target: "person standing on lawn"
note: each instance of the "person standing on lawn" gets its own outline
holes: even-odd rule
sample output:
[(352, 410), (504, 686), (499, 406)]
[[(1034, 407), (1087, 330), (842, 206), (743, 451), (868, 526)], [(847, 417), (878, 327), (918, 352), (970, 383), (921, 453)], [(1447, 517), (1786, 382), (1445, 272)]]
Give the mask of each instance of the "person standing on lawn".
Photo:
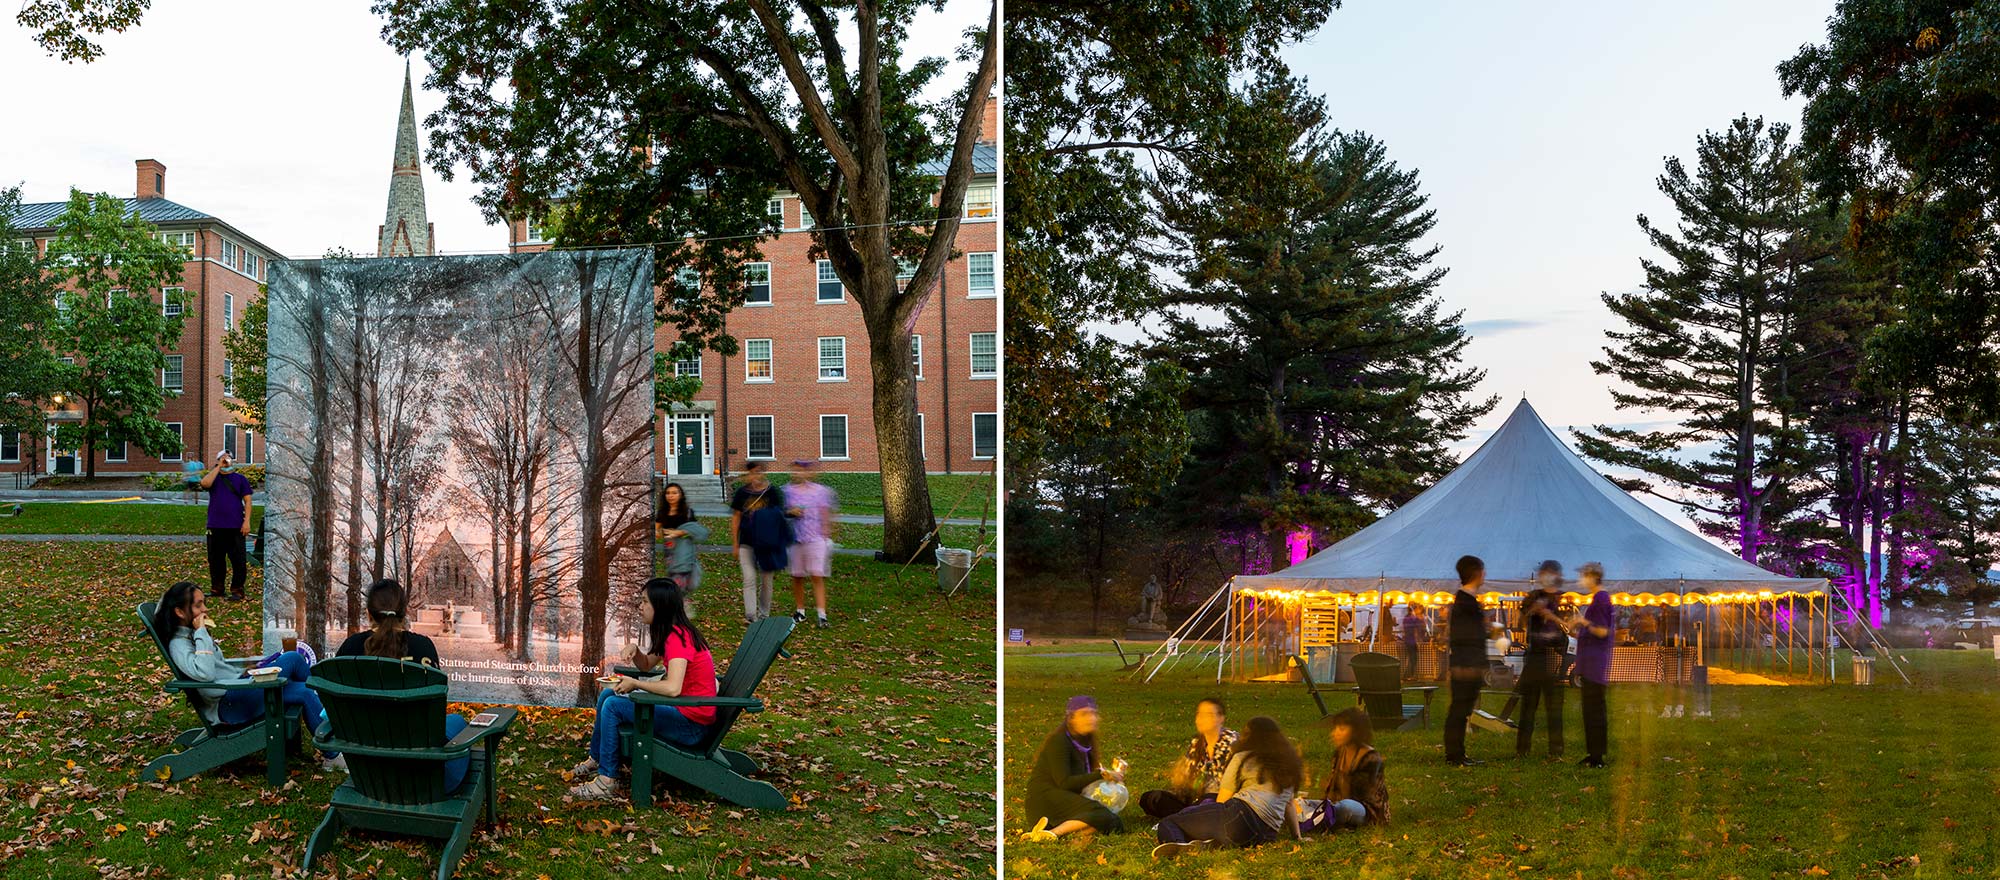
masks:
[(1225, 770), (1215, 802), (1193, 806), (1162, 820), (1155, 832), (1160, 843), (1151, 851), (1154, 858), (1172, 858), (1191, 850), (1244, 847), (1275, 841), (1282, 831), (1299, 838), (1298, 814), (1295, 808), (1295, 793), (1303, 781), (1303, 764), (1296, 748), (1271, 717), (1257, 716), (1250, 721)]
[(1461, 586), (1455, 594), (1448, 614), (1450, 705), (1444, 724), (1444, 741), (1447, 763), (1456, 766), (1472, 766), (1483, 762), (1468, 759), (1465, 752), (1466, 725), (1477, 704), (1487, 667), (1487, 638), (1492, 626), (1485, 620), (1478, 596), (1484, 580), (1485, 566), (1480, 557), (1465, 555), (1458, 560), (1455, 567)]
[(1521, 600), (1521, 626), (1526, 636), (1527, 647), (1518, 688), (1521, 702), (1521, 713), (1517, 721), (1516, 758), (1528, 758), (1531, 747), (1538, 704), (1546, 703), (1549, 757), (1557, 760), (1563, 755), (1562, 704), (1563, 690), (1558, 681), (1562, 658), (1567, 642), (1567, 624), (1557, 613), (1562, 583), (1562, 566), (1557, 560), (1545, 560), (1536, 572), (1537, 587)]
[(1226, 727), (1226, 708), (1221, 698), (1207, 697), (1198, 702), (1195, 717), (1196, 733), (1182, 757), (1178, 758), (1169, 773), (1169, 789), (1143, 792), (1139, 798), (1140, 807), (1150, 817), (1163, 818), (1199, 803), (1213, 802), (1220, 786), (1220, 778), (1229, 761), (1238, 733)]
[(818, 628), (829, 627), (826, 596), (826, 580), (830, 575), (830, 557), (839, 500), (832, 488), (814, 480), (815, 462), (807, 460), (793, 461), (795, 469), (786, 488), (786, 499), (791, 505), (790, 512), (793, 516), (794, 543), (789, 552), (789, 566), (795, 603), (794, 621), (804, 623), (805, 582), (808, 577), (812, 581)]
[(1606, 694), (1612, 649), (1616, 641), (1615, 614), (1610, 595), (1602, 586), (1603, 570), (1601, 563), (1588, 562), (1579, 569), (1579, 580), (1583, 587), (1592, 592), (1582, 620), (1572, 625), (1579, 642), (1576, 675), (1581, 680), (1583, 717), (1585, 728), (1587, 755), (1579, 764), (1599, 769), (1605, 766), (1604, 757), (1608, 747), (1608, 724)]
[[(201, 475), (200, 488), (210, 493), (206, 522), (206, 541), (210, 578), (210, 593), (220, 598), (242, 601), (247, 574), (247, 539), (250, 532), (253, 488), (247, 477), (235, 471), (233, 457), (226, 451), (217, 453), (214, 465)], [(230, 565), (230, 589), (224, 593), (224, 561)]]
[(1404, 666), (1403, 678), (1407, 681), (1415, 681), (1418, 675), (1420, 646), (1428, 642), (1429, 628), (1421, 609), (1412, 603), (1406, 607), (1406, 612), (1399, 625), (1402, 658)]
[(1068, 699), (1063, 724), (1050, 734), (1038, 754), (1026, 791), (1026, 815), (1036, 820), (1030, 830), (1022, 834), (1022, 841), (1049, 842), (1071, 834), (1123, 831), (1121, 818), (1103, 804), (1084, 796), (1081, 791), (1098, 780), (1123, 783), (1123, 774), (1103, 764), (1097, 736), (1100, 718), (1095, 699), (1084, 694)]
[(695, 617), (690, 595), (701, 585), (703, 573), (698, 551), (698, 543), (709, 538), (710, 530), (697, 519), (687, 500), (684, 488), (675, 483), (668, 483), (663, 489), (655, 521), (656, 538), (664, 548), (666, 574), (680, 584), (688, 618)]
[(733, 493), (731, 528), (732, 547), (742, 571), (745, 620), (752, 625), (770, 615), (775, 577), (778, 572), (787, 568), (790, 529), (783, 490), (769, 482), (761, 461), (747, 463), (743, 483)]

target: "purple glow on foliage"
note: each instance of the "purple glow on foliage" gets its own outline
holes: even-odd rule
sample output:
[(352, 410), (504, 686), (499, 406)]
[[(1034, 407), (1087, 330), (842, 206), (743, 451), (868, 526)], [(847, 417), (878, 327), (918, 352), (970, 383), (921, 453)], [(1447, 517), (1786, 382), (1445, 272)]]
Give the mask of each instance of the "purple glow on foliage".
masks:
[(1289, 558), (1289, 565), (1296, 565), (1304, 561), (1310, 554), (1312, 540), (1313, 536), (1310, 527), (1302, 526), (1287, 536), (1286, 540)]

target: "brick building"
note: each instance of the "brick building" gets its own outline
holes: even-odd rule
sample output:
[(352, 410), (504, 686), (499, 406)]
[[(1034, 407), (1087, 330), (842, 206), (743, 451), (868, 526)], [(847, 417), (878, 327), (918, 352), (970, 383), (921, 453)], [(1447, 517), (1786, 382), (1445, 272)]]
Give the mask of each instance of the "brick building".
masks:
[[(282, 256), (227, 221), (168, 199), (166, 166), (156, 160), (137, 160), (135, 197), (125, 200), (129, 214), (157, 226), (159, 237), (188, 251), (181, 278), (187, 313), (179, 345), (167, 352), (168, 364), (160, 378), (163, 386), (181, 393), (165, 403), (159, 418), (181, 432), (184, 447), (180, 455), (155, 458), (126, 443), (96, 451), (98, 474), (178, 472), (186, 460), (203, 460), (219, 450), (229, 450), (244, 463), (262, 463), (266, 455), (260, 438), (240, 426), (222, 403), (228, 393), (224, 377), (234, 372), (223, 354), (221, 339), (259, 292), (269, 262)], [(80, 474), (86, 471), (78, 451), (60, 449), (25, 430), (0, 430), (0, 471), (57, 474)], [(37, 253), (44, 253), (67, 202), (22, 204), (12, 218), (18, 246), (32, 241)], [(81, 411), (72, 405), (51, 408), (48, 423), (81, 420)], [(163, 291), (149, 291), (152, 300), (164, 304)]]
[[(795, 194), (781, 191), (770, 196), (766, 210), (777, 233), (760, 244), (764, 261), (749, 268), (753, 284), (747, 303), (729, 313), (724, 329), (739, 341), (740, 355), (728, 358), (710, 350), (674, 366), (678, 374), (699, 376), (704, 384), (692, 404), (660, 415), (655, 453), (657, 471), (669, 475), (735, 473), (749, 460), (771, 461), (782, 472), (793, 459), (818, 459), (826, 471), (878, 472), (867, 334), (859, 306), (846, 294), (828, 262), (809, 259), (813, 219)], [(998, 152), (990, 137), (997, 127), (997, 103), (989, 98), (956, 246), (958, 254), (941, 272), (940, 285), (917, 318), (911, 355), (919, 366), (918, 399), (922, 446), (928, 471), (935, 473), (979, 473), (991, 468), (998, 444), (1000, 217), (997, 178)], [(516, 220), (510, 227), (510, 250), (527, 253), (548, 247), (536, 225)], [(657, 350), (667, 351), (679, 336), (671, 326), (657, 331)]]

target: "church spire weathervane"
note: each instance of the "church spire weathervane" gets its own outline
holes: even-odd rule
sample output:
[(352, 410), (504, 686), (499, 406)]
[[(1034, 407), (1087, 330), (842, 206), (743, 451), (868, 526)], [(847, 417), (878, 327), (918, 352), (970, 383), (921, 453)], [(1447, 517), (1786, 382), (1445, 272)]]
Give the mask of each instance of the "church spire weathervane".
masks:
[(379, 229), (378, 256), (426, 256), (435, 254), (431, 226), (427, 218), (418, 145), (410, 65), (406, 56), (405, 80), (395, 144), (394, 160), (384, 225)]

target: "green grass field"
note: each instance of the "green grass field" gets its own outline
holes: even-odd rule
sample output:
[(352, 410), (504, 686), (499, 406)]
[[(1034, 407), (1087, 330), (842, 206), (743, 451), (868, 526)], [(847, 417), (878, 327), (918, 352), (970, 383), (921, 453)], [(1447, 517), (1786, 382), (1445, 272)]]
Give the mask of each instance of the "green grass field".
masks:
[[(889, 566), (837, 557), (831, 599), (835, 628), (799, 630), (760, 690), (770, 709), (739, 721), (730, 739), (765, 765), (766, 777), (796, 801), (788, 812), (745, 811), (697, 792), (671, 789), (653, 809), (564, 803), (565, 770), (582, 758), (591, 710), (527, 709), (504, 745), (499, 825), (476, 836), (458, 876), (561, 880), (623, 876), (939, 878), (988, 875), (992, 861), (994, 715), (993, 567), (981, 565), (969, 590), (950, 600), (937, 594), (927, 570), (898, 585)], [(141, 768), (194, 720), (182, 698), (161, 692), (166, 672), (133, 618), (132, 608), (174, 580), (205, 577), (201, 547), (187, 544), (0, 543), (0, 878), (299, 877), (304, 845), (338, 780), (312, 763), (296, 764), (284, 790), (266, 790), (262, 760), (252, 759), (170, 787), (139, 778)], [(348, 836), (314, 875), (341, 878), (434, 877), (437, 844), (415, 839)], [(736, 567), (720, 556), (709, 559), (698, 619), (723, 665), (743, 633)], [(213, 604), (223, 644), (245, 650), (256, 641), (257, 612), (248, 606)]]
[[(1310, 699), (1299, 684), (1215, 683), (1214, 667), (1169, 669), (1147, 685), (1120, 674), (1108, 644), (1066, 640), (1063, 645), (1007, 650), (1004, 770), (1007, 878), (1308, 878), (1555, 877), (1568, 878), (1995, 877), (2000, 868), (2000, 667), (1989, 652), (1908, 651), (1917, 685), (1904, 687), (1889, 668), (1878, 667), (1875, 685), (1714, 687), (1714, 718), (1659, 718), (1668, 688), (1618, 684), (1611, 689), (1611, 768), (1590, 771), (1570, 763), (1583, 755), (1580, 699), (1572, 689), (1565, 700), (1568, 763), (1545, 763), (1546, 742), (1538, 730), (1533, 760), (1513, 760), (1512, 734), (1472, 733), (1467, 751), (1485, 766), (1454, 769), (1442, 764), (1441, 721), (1447, 697), (1440, 695), (1428, 730), (1378, 733), (1377, 746), (1386, 755), (1393, 825), (1300, 842), (1285, 840), (1251, 850), (1197, 854), (1169, 863), (1151, 862), (1152, 824), (1137, 807), (1137, 792), (1164, 784), (1164, 769), (1192, 734), (1193, 702), (1207, 694), (1221, 695), (1238, 730), (1254, 715), (1271, 715), (1302, 745), (1313, 783), (1322, 781), (1332, 754)], [(1123, 815), (1127, 831), (1081, 844), (1022, 844), (1024, 788), (1035, 752), (1061, 719), (1064, 700), (1077, 693), (1094, 695), (1103, 709), (1102, 754), (1131, 760), (1133, 802)], [(1101, 650), (1090, 657), (1050, 655)]]
[[(205, 531), (206, 505), (199, 504), (115, 502), (99, 503), (73, 502), (24, 502), (22, 516), (0, 518), (0, 534), (114, 534), (137, 535), (200, 535)], [(260, 516), (263, 508), (259, 505), (253, 509)]]
[[(945, 475), (933, 474), (927, 476), (934, 514), (940, 518), (952, 517), (977, 520), (981, 514), (981, 493), (995, 493), (994, 482), (986, 473)], [(840, 513), (847, 514), (880, 516), (883, 512), (881, 481), (879, 473), (823, 473), (817, 478), (836, 491), (840, 502)], [(997, 501), (988, 501), (985, 508), (990, 520), (998, 517)], [(786, 473), (771, 474), (771, 483), (782, 486), (789, 478)]]

